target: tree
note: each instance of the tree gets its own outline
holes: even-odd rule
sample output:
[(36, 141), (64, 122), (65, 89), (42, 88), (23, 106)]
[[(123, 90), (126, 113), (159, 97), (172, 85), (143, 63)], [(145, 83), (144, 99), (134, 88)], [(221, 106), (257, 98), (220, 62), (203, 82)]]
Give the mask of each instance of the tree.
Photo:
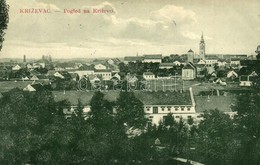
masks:
[(1, 51), (3, 44), (4, 38), (3, 38), (5, 34), (4, 31), (6, 28), (7, 30), (7, 25), (9, 21), (9, 17), (8, 12), (9, 8), (8, 5), (7, 5), (5, 0), (1, 0), (0, 3), (0, 51)]
[(232, 120), (229, 116), (229, 115), (223, 113), (217, 110), (212, 110), (204, 112), (203, 116), (203, 120), (199, 123), (198, 130), (198, 136), (195, 140), (196, 140), (195, 145), (196, 152), (193, 153), (195, 158), (198, 159), (197, 161), (203, 162), (207, 164), (218, 165), (218, 164), (229, 165), (228, 160), (232, 160), (233, 156), (233, 151), (236, 150), (236, 145), (236, 141), (234, 141), (233, 121)]
[(91, 110), (89, 114), (89, 122), (94, 125), (94, 127), (98, 130), (105, 130), (114, 125), (112, 124), (113, 120), (112, 115), (113, 111), (111, 103), (104, 99), (104, 94), (99, 91), (98, 91), (96, 92), (95, 92), (90, 102)]
[(136, 98), (133, 92), (120, 92), (119, 97), (116, 103), (117, 107), (117, 110), (116, 119), (119, 124), (122, 125), (125, 123), (126, 123), (128, 127), (143, 128), (145, 127), (147, 123), (147, 119), (145, 117), (144, 109), (143, 104), (140, 100)]
[(237, 115), (235, 117), (235, 122), (236, 126), (235, 129), (237, 137), (237, 139), (240, 145), (240, 147), (237, 152), (237, 153), (234, 157), (236, 158), (236, 162), (242, 165), (251, 164), (259, 164), (260, 162), (260, 155), (258, 151), (260, 150), (259, 141), (260, 143), (260, 122), (259, 124), (260, 116), (260, 99), (258, 94), (248, 93), (238, 96), (237, 104), (233, 109), (237, 111)]
[[(0, 133), (1, 131), (0, 140), (0, 164), (22, 164), (36, 161), (39, 154), (42, 150), (42, 146), (45, 146), (46, 142), (43, 136), (46, 128), (50, 126), (53, 120), (54, 113), (56, 112), (55, 107), (54, 100), (52, 94), (48, 91), (42, 91), (31, 93), (24, 92), (20, 89), (14, 89), (4, 94), (6, 95), (1, 99), (0, 110), (1, 121), (0, 124)], [(49, 155), (47, 152), (45, 156), (45, 160), (49, 159)]]

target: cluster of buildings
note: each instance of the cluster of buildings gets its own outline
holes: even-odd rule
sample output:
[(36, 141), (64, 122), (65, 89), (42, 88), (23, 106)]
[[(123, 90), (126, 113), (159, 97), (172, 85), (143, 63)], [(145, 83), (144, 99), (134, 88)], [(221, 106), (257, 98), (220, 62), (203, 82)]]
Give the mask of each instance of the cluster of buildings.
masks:
[[(114, 79), (119, 81), (125, 79), (133, 83), (138, 81), (138, 76), (147, 81), (151, 80), (166, 79), (172, 78), (176, 80), (177, 77), (183, 80), (190, 80), (207, 78), (207, 82), (211, 80), (222, 85), (227, 85), (226, 79), (237, 81), (240, 86), (252, 86), (255, 78), (258, 76), (253, 66), (257, 66), (260, 61), (251, 59), (246, 55), (241, 54), (231, 55), (206, 54), (205, 49), (205, 42), (202, 34), (199, 46), (199, 53), (197, 54), (191, 49), (185, 54), (180, 56), (176, 55), (172, 55), (164, 57), (160, 54), (154, 54), (139, 56), (128, 56), (122, 61), (117, 58), (109, 59), (101, 61), (96, 61), (90, 64), (84, 63), (75, 63), (71, 62), (63, 63), (52, 62), (51, 56), (45, 56), (40, 60), (33, 62), (26, 62), (26, 55), (22, 63), (18, 64), (0, 64), (0, 79), (5, 80), (12, 80), (33, 81), (33, 83), (23, 87), (24, 91), (34, 92), (43, 89), (43, 84), (38, 82), (45, 81), (51, 84), (53, 80), (66, 81), (72, 81), (76, 82), (82, 79), (87, 79), (92, 83), (104, 81), (110, 81)], [(235, 102), (226, 98), (224, 102), (222, 97), (217, 97), (213, 100), (219, 100), (219, 105), (210, 105), (211, 98), (208, 96), (195, 97), (191, 87), (188, 91), (176, 91), (174, 92), (165, 90), (153, 91), (144, 91), (138, 90), (134, 92), (136, 97), (143, 103), (145, 113), (152, 123), (157, 124), (165, 118), (170, 113), (177, 121), (181, 118), (185, 120), (192, 118), (198, 121), (201, 120), (201, 114), (203, 110), (218, 108), (221, 104), (223, 112), (230, 114), (231, 116), (235, 114), (229, 106)], [(93, 91), (88, 92), (82, 91), (71, 90), (69, 91), (53, 91), (56, 101), (60, 101), (66, 99), (71, 102), (72, 107), (64, 107), (64, 114), (68, 119), (73, 113), (79, 98), (84, 106), (84, 113), (88, 113), (90, 109), (89, 103), (93, 95)], [(161, 77), (151, 70), (147, 70), (141, 75), (120, 72), (119, 64), (128, 65), (131, 63), (154, 63), (158, 64), (156, 69), (163, 71), (171, 70), (172, 73), (165, 77)], [(116, 101), (119, 95), (119, 91), (110, 91), (105, 93), (105, 98), (109, 101)], [(176, 67), (180, 72), (175, 72)]]

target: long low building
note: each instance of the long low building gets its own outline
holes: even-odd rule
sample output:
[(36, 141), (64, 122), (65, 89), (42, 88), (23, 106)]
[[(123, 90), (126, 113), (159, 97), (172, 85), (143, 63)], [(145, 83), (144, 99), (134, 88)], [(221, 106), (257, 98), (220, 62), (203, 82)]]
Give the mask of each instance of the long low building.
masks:
[[(204, 110), (208, 110), (217, 108), (233, 115), (233, 111), (232, 113), (229, 105), (234, 101), (229, 99), (229, 102), (224, 102), (227, 104), (220, 103), (224, 100), (227, 100), (227, 97), (221, 96), (216, 97), (210, 101), (208, 97), (201, 97), (197, 96), (195, 99), (192, 91), (192, 87), (187, 91), (183, 92), (159, 91), (155, 92), (147, 91), (135, 91), (134, 93), (136, 97), (143, 103), (144, 111), (147, 117), (152, 123), (157, 125), (161, 121), (169, 114), (173, 114), (172, 115), (177, 122), (181, 118), (185, 120), (192, 118), (196, 121), (201, 121), (201, 115)], [(79, 99), (84, 107), (83, 111), (86, 115), (90, 110), (90, 101), (94, 93), (93, 91), (89, 92), (83, 91), (71, 91), (63, 92), (53, 91), (54, 97), (56, 101), (68, 100), (72, 106), (68, 107), (64, 107), (64, 112), (66, 117), (70, 117), (77, 105)], [(104, 99), (112, 102), (116, 101), (119, 96), (120, 91), (109, 91), (104, 93)], [(216, 99), (221, 102), (218, 104), (216, 103)]]

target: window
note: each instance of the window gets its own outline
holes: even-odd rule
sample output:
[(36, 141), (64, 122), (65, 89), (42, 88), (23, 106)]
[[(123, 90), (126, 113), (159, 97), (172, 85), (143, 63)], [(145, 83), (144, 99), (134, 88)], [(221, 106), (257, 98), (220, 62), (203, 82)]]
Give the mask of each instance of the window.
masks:
[(178, 111), (178, 107), (175, 107), (175, 111)]
[(158, 107), (153, 107), (153, 113), (156, 114), (158, 113)]
[(146, 111), (150, 111), (150, 107), (146, 107)]
[(184, 111), (184, 109), (185, 108), (181, 107), (181, 111)]
[(166, 121), (168, 116), (163, 116), (163, 121), (165, 122)]
[(189, 115), (188, 118), (189, 119), (193, 118)]
[(188, 107), (187, 110), (190, 111), (190, 107)]
[(169, 112), (171, 109), (170, 105), (168, 108), (167, 106)]
[(180, 118), (180, 116), (176, 116), (175, 118)]
[(162, 105), (161, 110), (164, 111), (165, 107), (164, 108)]

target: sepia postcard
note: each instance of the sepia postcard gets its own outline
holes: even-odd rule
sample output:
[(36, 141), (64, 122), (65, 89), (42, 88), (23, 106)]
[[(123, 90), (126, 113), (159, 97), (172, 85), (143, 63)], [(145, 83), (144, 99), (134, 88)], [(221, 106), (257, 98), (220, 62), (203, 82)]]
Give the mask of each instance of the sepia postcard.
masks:
[(111, 164), (210, 165), (260, 165), (260, 77), (260, 1), (252, 0), (132, 0), (0, 0), (0, 157), (0, 164)]

